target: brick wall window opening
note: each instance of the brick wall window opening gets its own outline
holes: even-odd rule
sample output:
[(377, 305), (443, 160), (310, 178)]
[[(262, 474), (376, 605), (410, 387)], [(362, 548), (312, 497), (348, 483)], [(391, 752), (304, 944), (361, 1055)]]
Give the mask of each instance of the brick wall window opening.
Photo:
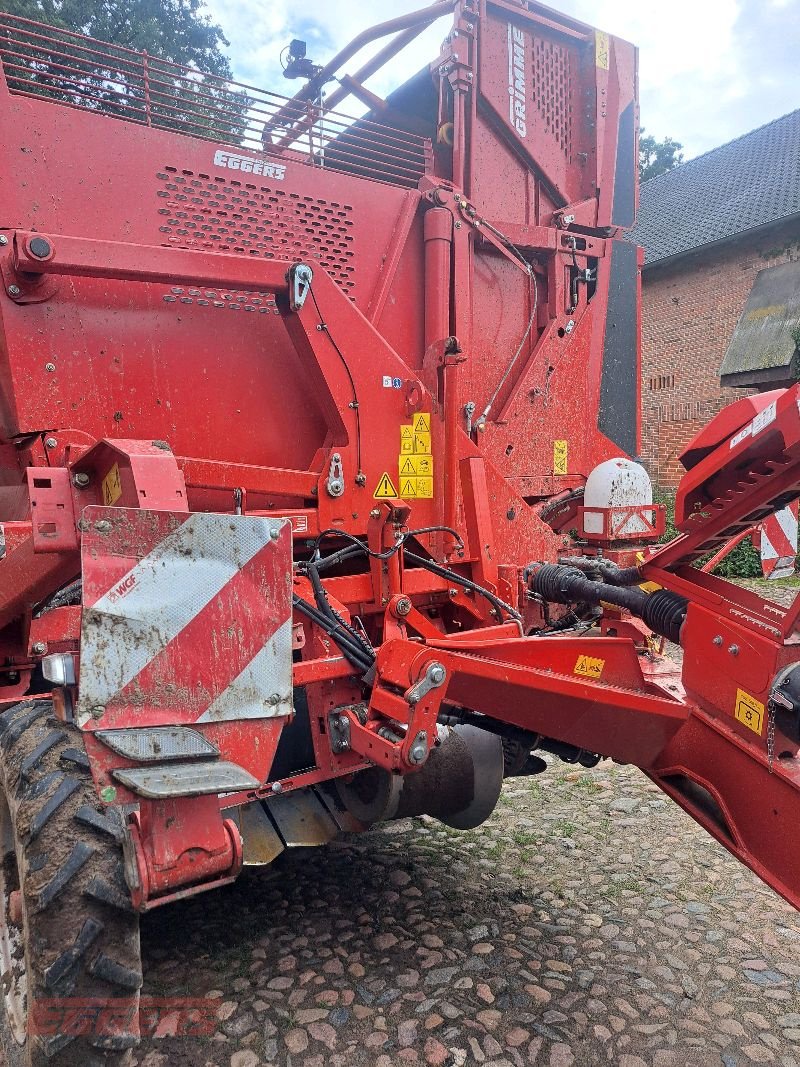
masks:
[(675, 387), (675, 374), (670, 374), (668, 375), (658, 375), (649, 379), (649, 387), (650, 391), (658, 391), (666, 389), (670, 389)]

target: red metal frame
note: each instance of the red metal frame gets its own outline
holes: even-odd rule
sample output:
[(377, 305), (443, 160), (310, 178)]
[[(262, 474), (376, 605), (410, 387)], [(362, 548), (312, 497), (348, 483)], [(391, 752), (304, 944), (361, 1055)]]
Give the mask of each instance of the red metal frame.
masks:
[[(504, 0), (453, 0), (387, 23), (369, 36), (398, 35), (328, 99), (334, 107), (350, 92), (370, 101), (376, 114), (345, 122), (324, 109), (314, 85), (293, 99), (256, 103), (236, 146), (220, 85), (203, 83), (208, 125), (163, 104), (165, 84), (180, 96), (187, 72), (61, 33), (51, 42), (37, 25), (3, 15), (0, 127), (2, 316), (0, 502), (6, 549), (0, 561), (0, 648), (6, 700), (18, 699), (46, 651), (81, 656), (80, 608), (36, 609), (79, 572), (88, 506), (291, 519), (296, 562), (360, 540), (372, 553), (322, 576), (327, 598), (348, 625), (359, 619), (378, 654), (366, 681), (317, 622), (296, 614), (294, 684), (306, 691), (315, 766), (273, 781), (268, 767), (283, 723), (266, 719), (256, 761), (251, 724), (243, 721), (196, 725), (227, 759), (258, 774), (264, 785), (232, 796), (141, 802), (129, 839), (129, 877), (140, 909), (231, 880), (242, 862), (238, 833), (220, 809), (349, 775), (372, 764), (406, 775), (419, 767), (418, 738), (431, 747), (439, 714), (463, 709), (596, 753), (635, 763), (768, 883), (800, 906), (800, 847), (788, 833), (800, 809), (798, 744), (737, 718), (742, 694), (765, 710), (776, 673), (799, 659), (795, 635), (800, 605), (785, 611), (688, 565), (800, 491), (800, 420), (796, 388), (743, 420), (726, 418), (704, 438), (705, 452), (683, 479), (678, 500), (679, 538), (641, 563), (642, 578), (687, 599), (683, 672), (659, 658), (644, 624), (610, 609), (592, 634), (548, 634), (542, 604), (528, 595), (524, 567), (576, 551), (567, 533), (590, 469), (621, 452), (600, 416), (629, 388), (630, 451), (638, 440), (638, 370), (614, 379), (609, 344), (624, 325), (634, 356), (639, 323), (637, 267), (621, 232), (635, 206), (636, 49), (537, 4)], [(437, 15), (453, 9), (454, 27), (431, 71), (426, 118), (368, 95), (361, 82)], [(65, 95), (65, 82), (100, 56), (129, 88), (127, 111), (81, 93)], [(113, 774), (130, 765), (86, 730), (86, 743), (101, 798), (132, 802)], [(610, 511), (597, 545), (624, 565), (636, 557), (636, 545), (617, 545)], [(348, 748), (331, 744), (330, 714), (347, 722)], [(627, 261), (627, 305), (617, 306), (619, 257)], [(313, 603), (310, 579), (298, 569), (293, 593)], [(314, 275), (305, 297), (297, 290), (298, 263)], [(393, 551), (407, 534), (420, 564)], [(325, 69), (331, 74), (356, 53), (348, 48)], [(35, 49), (39, 82), (25, 77)], [(58, 692), (57, 709), (69, 715), (69, 694)], [(212, 633), (197, 654), (215, 655)], [(415, 474), (399, 478), (410, 454)]]

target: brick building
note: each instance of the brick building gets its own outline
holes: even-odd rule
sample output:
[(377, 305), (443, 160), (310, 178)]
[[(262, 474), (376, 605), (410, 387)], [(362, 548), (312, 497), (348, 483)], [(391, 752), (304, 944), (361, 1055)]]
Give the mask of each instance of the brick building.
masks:
[(643, 184), (638, 220), (629, 237), (644, 247), (642, 334), (642, 455), (656, 486), (674, 487), (682, 471), (677, 458), (689, 439), (725, 405), (741, 395), (788, 384), (799, 377), (797, 332), (800, 325), (800, 109)]

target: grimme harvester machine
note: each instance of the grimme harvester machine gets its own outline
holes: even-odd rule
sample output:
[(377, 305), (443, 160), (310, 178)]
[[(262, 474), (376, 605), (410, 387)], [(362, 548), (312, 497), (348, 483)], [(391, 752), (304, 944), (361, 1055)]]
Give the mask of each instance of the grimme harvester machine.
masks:
[[(391, 818), (426, 813), (460, 829), (477, 826), (494, 809), (504, 776), (543, 772), (540, 750), (589, 767), (604, 758), (633, 763), (775, 890), (800, 907), (800, 603), (785, 610), (692, 565), (797, 496), (800, 485), (800, 388), (739, 401), (721, 413), (687, 448), (676, 508), (677, 539), (658, 547), (664, 516), (635, 457), (639, 436), (639, 250), (623, 236), (636, 211), (637, 59), (633, 46), (523, 0), (442, 0), (366, 32), (323, 68), (293, 42), (286, 73), (306, 78), (293, 99), (216, 80), (155, 58), (0, 15), (1, 323), (0, 786), (0, 964), (5, 1004), (4, 1053), (11, 1064), (117, 1062), (138, 1039), (139, 913), (234, 881), (244, 864), (268, 864), (287, 846), (311, 844)], [(435, 62), (386, 99), (377, 98), (363, 82), (443, 13), (455, 19)], [(74, 999), (109, 1007), (88, 1031), (39, 1026), (41, 1009)], [(353, 75), (343, 71), (361, 46), (385, 41)], [(660, 654), (663, 638), (683, 647), (682, 667)], [(352, 95), (363, 114), (348, 120), (335, 110)]]

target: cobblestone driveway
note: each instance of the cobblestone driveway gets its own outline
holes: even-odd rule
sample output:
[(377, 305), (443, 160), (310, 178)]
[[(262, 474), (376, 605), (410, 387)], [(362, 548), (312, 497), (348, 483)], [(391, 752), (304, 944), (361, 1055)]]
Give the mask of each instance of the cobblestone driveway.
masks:
[(664, 798), (637, 770), (605, 762), (588, 773), (558, 763), (537, 779), (510, 780), (492, 820), (478, 831), (458, 834), (428, 819), (406, 821), (324, 849), (292, 853), (265, 873), (246, 873), (233, 888), (155, 913), (144, 926), (145, 994), (215, 998), (219, 1022), (213, 1039), (154, 1038), (138, 1051), (138, 1062), (151, 1067), (182, 1065), (345, 1067), (404, 1064), (568, 1067), (610, 1063), (625, 1067), (744, 1067), (754, 1062), (800, 1067), (800, 917)]

